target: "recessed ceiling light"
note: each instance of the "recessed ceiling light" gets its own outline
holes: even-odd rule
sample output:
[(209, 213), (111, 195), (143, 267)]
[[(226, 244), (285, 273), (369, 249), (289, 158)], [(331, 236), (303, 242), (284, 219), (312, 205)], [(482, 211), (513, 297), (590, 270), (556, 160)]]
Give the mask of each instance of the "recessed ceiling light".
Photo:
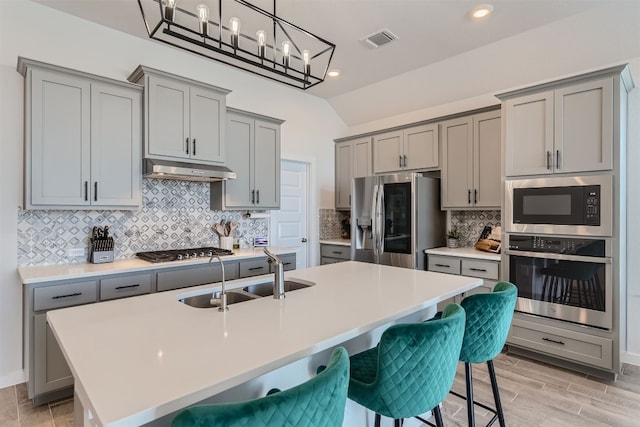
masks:
[(473, 19), (478, 20), (487, 18), (491, 14), (493, 10), (493, 6), (489, 4), (483, 4), (474, 8), (470, 13), (470, 15)]
[(331, 77), (338, 77), (340, 74), (340, 70), (338, 69), (330, 69), (327, 73), (328, 76)]

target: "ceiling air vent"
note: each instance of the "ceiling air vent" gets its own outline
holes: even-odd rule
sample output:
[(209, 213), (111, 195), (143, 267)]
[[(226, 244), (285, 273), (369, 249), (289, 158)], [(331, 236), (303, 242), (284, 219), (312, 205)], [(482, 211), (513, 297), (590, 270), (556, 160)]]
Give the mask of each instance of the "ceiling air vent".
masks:
[(390, 42), (398, 39), (397, 36), (387, 29), (382, 29), (360, 40), (365, 43), (369, 46), (373, 48), (377, 48)]

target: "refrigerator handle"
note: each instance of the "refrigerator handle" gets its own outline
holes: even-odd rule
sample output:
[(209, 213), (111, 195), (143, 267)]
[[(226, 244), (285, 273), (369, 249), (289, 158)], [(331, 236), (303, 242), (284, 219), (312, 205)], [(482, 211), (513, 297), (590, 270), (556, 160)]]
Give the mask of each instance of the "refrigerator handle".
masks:
[(377, 257), (378, 248), (377, 229), (377, 210), (378, 188), (378, 184), (374, 185), (372, 202), (371, 209), (371, 231), (373, 239), (374, 247), (374, 257)]
[(384, 251), (384, 239), (385, 225), (384, 190), (384, 186), (381, 184), (378, 191), (379, 197), (378, 208), (379, 206), (379, 228), (378, 232), (379, 246), (379, 255), (381, 256)]

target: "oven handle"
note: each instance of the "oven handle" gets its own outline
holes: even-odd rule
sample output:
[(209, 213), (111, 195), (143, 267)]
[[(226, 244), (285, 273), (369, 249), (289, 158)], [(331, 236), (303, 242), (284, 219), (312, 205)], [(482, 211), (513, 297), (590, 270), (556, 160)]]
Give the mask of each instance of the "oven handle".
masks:
[(544, 253), (524, 251), (512, 250), (510, 249), (505, 251), (505, 255), (511, 255), (547, 259), (551, 259), (571, 261), (586, 262), (596, 263), (601, 264), (611, 264), (613, 260), (609, 257), (595, 257), (575, 255), (570, 255), (551, 253)]

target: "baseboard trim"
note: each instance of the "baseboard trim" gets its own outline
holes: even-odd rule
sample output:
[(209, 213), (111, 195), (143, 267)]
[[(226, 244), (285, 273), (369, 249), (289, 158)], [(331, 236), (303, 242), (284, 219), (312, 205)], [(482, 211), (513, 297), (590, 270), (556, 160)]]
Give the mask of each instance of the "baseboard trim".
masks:
[(623, 363), (632, 364), (630, 365), (640, 366), (640, 354), (635, 353), (623, 352), (621, 354), (621, 360)]
[(3, 388), (11, 386), (22, 383), (26, 381), (24, 370), (19, 370), (0, 377), (0, 388)]

